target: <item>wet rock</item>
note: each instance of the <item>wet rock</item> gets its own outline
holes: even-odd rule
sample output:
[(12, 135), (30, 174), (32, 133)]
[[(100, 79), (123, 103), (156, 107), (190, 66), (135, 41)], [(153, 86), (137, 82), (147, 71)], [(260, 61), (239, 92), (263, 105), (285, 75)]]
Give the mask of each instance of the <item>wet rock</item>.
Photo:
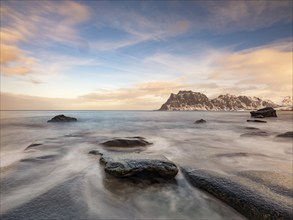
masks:
[(194, 124), (205, 123), (206, 123), (206, 120), (202, 119), (195, 121)]
[[(184, 174), (192, 185), (208, 192), (229, 205), (250, 219), (293, 219), (292, 208), (292, 196), (285, 196), (276, 192), (265, 186), (259, 181), (253, 181), (252, 178), (248, 178), (237, 176), (227, 176), (209, 170), (182, 168)], [(273, 178), (269, 172), (265, 174), (271, 176), (267, 178)]]
[(214, 156), (219, 157), (230, 157), (228, 158), (233, 157), (242, 157), (257, 156), (264, 156), (266, 155), (255, 153), (251, 153), (241, 152), (237, 152), (235, 153), (231, 153), (217, 154)]
[(50, 161), (55, 159), (59, 156), (57, 155), (47, 155), (43, 156), (29, 158), (21, 159), (20, 162), (39, 162)]
[(250, 132), (243, 134), (239, 135), (242, 137), (246, 137), (259, 136), (269, 136), (269, 134), (267, 132), (263, 131), (253, 131), (255, 132)]
[(262, 115), (257, 115), (253, 118), (266, 118)]
[(111, 147), (135, 147), (151, 145), (152, 143), (149, 142), (144, 139), (145, 138), (139, 137), (130, 137), (126, 138), (119, 138), (107, 141), (103, 143), (100, 143), (104, 146)]
[(26, 148), (24, 149), (27, 150), (28, 150), (28, 149), (36, 147), (41, 145), (43, 144), (36, 143), (35, 144), (31, 144)]
[(279, 173), (270, 171), (264, 171), (250, 170), (248, 171), (242, 171), (238, 173), (237, 174), (237, 175), (245, 177), (251, 179), (251, 180), (266, 186), (277, 193), (280, 194), (290, 197), (292, 197), (293, 193), (293, 181), (292, 176)]
[(63, 115), (58, 115), (47, 121), (48, 122), (75, 122), (78, 120), (75, 118), (66, 116), (62, 114)]
[(261, 130), (259, 128), (253, 127), (245, 127), (245, 129), (250, 130)]
[(292, 138), (293, 138), (293, 131), (288, 131), (290, 132), (287, 132), (277, 135), (277, 137)]
[(157, 177), (167, 178), (171, 178), (175, 177), (178, 172), (178, 169), (176, 165), (165, 157), (161, 155), (152, 155), (137, 153), (116, 153), (108, 154), (109, 153), (101, 155), (100, 161), (105, 164), (105, 172), (110, 174), (116, 177), (121, 177), (140, 176), (148, 178)]
[(247, 122), (252, 122), (263, 123), (267, 123), (267, 121), (261, 120), (247, 120)]
[(97, 150), (92, 150), (87, 153), (89, 154), (98, 155), (102, 155), (102, 153), (101, 153)]
[(251, 111), (250, 113), (252, 118), (253, 117), (277, 117), (276, 110), (274, 108), (270, 107), (265, 107), (267, 108), (263, 108), (256, 111)]

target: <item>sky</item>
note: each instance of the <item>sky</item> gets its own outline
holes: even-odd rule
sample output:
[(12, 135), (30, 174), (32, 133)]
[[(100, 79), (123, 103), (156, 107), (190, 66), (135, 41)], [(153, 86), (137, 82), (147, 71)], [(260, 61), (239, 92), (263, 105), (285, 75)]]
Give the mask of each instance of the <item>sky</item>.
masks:
[(256, 0), (246, 1), (88, 1), (9, 1), (1, 0), (1, 61), (1, 110), (148, 110), (159, 109), (172, 93), (176, 93), (180, 90), (189, 90), (205, 93), (210, 99), (222, 94), (255, 96), (279, 103), (285, 96), (292, 96), (292, 1), (260, 1)]

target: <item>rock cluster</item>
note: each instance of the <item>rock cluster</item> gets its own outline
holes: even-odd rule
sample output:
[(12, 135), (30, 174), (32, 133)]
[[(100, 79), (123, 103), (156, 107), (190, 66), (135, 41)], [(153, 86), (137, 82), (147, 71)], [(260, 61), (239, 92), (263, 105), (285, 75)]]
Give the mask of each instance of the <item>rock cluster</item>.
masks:
[[(161, 178), (166, 179), (174, 178), (178, 172), (177, 166), (172, 162), (162, 155), (153, 155), (141, 153), (137, 153), (138, 149), (142, 150), (149, 145), (153, 144), (142, 137), (128, 137), (126, 138), (119, 138), (113, 139), (100, 144), (108, 151), (102, 153), (97, 150), (93, 150), (88, 153), (90, 154), (97, 155), (101, 155), (100, 160), (105, 166), (104, 168), (105, 172), (112, 175), (116, 177), (137, 177), (150, 178), (157, 177)], [(112, 151), (121, 151), (119, 152), (110, 152)], [(135, 148), (135, 152), (131, 151)]]

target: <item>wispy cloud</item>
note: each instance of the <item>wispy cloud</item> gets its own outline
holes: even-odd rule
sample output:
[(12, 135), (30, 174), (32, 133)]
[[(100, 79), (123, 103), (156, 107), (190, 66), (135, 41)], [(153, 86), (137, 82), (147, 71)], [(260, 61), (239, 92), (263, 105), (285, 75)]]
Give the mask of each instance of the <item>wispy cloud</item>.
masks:
[(90, 18), (90, 9), (76, 2), (66, 1), (55, 4), (52, 2), (45, 1), (45, 2), (19, 2), (11, 2), (11, 4), (19, 7), (17, 11), (16, 9), (5, 5), (6, 6), (1, 5), (1, 49), (1, 73), (8, 76), (23, 75), (34, 73), (36, 67), (38, 54), (33, 54), (32, 51), (27, 51), (21, 47), (21, 43), (25, 42), (36, 46), (50, 44), (53, 42), (57, 42), (82, 47), (84, 42), (80, 37), (78, 32), (76, 26)]
[(268, 45), (258, 48), (254, 48), (247, 50), (227, 54), (223, 54), (223, 56), (217, 60), (214, 61), (213, 65), (215, 66), (208, 78), (210, 80), (222, 81), (235, 80), (234, 85), (244, 85), (257, 86), (261, 88), (256, 91), (268, 94), (266, 95), (275, 98), (292, 92), (292, 77), (293, 73), (292, 70), (293, 62), (292, 60), (293, 54), (292, 50), (288, 50), (288, 48), (292, 48), (292, 41), (286, 41), (281, 43)]
[(18, 109), (25, 110), (51, 110), (72, 109), (77, 109), (81, 106), (76, 104), (75, 100), (71, 99), (61, 99), (32, 96), (31, 96), (19, 94), (3, 93), (1, 91), (1, 101), (0, 99), (1, 105), (1, 110), (20, 110)]
[(211, 30), (209, 31), (223, 34), (238, 31), (251, 31), (270, 26), (279, 22), (292, 22), (292, 1), (269, 1), (261, 0), (259, 1), (223, 1), (220, 3), (216, 1), (206, 1), (198, 2), (197, 4), (208, 13), (200, 20), (199, 28)]
[[(249, 32), (292, 22), (292, 1), (223, 1), (219, 3), (215, 1), (181, 1), (162, 2), (154, 1), (122, 2), (100, 1), (22, 1), (5, 1), (1, 6), (1, 67), (2, 87), (6, 92), (19, 93), (23, 95), (4, 94), (19, 104), (11, 103), (7, 106), (20, 105), (25, 106), (25, 100), (31, 100), (37, 108), (38, 101), (48, 108), (50, 102), (54, 108), (87, 109), (156, 109), (166, 100), (171, 92), (186, 89), (203, 92), (210, 96), (226, 93), (257, 95), (273, 99), (290, 94), (292, 90), (292, 39), (264, 45), (269, 41), (261, 42), (264, 46), (235, 51), (234, 44), (241, 43), (237, 38), (232, 46), (229, 42), (224, 46), (216, 40), (214, 45), (213, 40), (221, 34), (221, 38), (233, 37), (231, 33), (240, 32), (249, 35)], [(52, 99), (24, 95), (39, 93), (42, 97), (74, 97), (71, 99), (58, 99), (55, 106)], [(256, 39), (247, 39), (249, 45), (257, 45)], [(94, 90), (99, 87), (105, 90)]]
[(87, 100), (97, 105), (102, 102), (104, 107), (110, 104), (115, 110), (118, 107), (125, 109), (154, 109), (161, 105), (162, 101), (168, 97), (171, 92), (179, 90), (183, 88), (191, 88), (191, 86), (183, 82), (169, 81), (155, 81), (151, 82), (147, 82), (134, 85), (130, 87), (116, 89), (112, 90), (108, 90), (98, 91), (78, 97), (82, 100)]

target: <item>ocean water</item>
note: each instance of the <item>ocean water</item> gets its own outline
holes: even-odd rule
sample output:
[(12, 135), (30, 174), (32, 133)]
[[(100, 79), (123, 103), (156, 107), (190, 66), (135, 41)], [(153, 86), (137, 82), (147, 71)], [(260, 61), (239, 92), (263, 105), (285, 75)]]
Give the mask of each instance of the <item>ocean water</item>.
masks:
[[(276, 138), (278, 134), (293, 130), (293, 124), (292, 112), (278, 112), (278, 118), (266, 118), (267, 123), (249, 123), (245, 121), (250, 118), (249, 112), (206, 112), (202, 111), (190, 112), (130, 111), (1, 111), (1, 191), (0, 212), (3, 219), (159, 219), (244, 219), (244, 217), (220, 201), (206, 193), (190, 186), (180, 171), (174, 181), (150, 184), (114, 178), (105, 174), (98, 156), (87, 154), (91, 150), (97, 150), (106, 151), (98, 143), (117, 137), (125, 137), (142, 136), (154, 144), (145, 149), (145, 153), (162, 154), (175, 163), (180, 167), (204, 168), (227, 174), (231, 174), (246, 170), (258, 170), (273, 171), (292, 175), (292, 139)], [(64, 114), (78, 119), (77, 123), (46, 123), (50, 119), (57, 114)], [(263, 137), (253, 136), (243, 138), (242, 134), (253, 131), (244, 127), (255, 127), (267, 132), (268, 136)], [(194, 121), (203, 118), (208, 122), (204, 124), (194, 124)], [(42, 144), (28, 150), (25, 150), (30, 144)]]

